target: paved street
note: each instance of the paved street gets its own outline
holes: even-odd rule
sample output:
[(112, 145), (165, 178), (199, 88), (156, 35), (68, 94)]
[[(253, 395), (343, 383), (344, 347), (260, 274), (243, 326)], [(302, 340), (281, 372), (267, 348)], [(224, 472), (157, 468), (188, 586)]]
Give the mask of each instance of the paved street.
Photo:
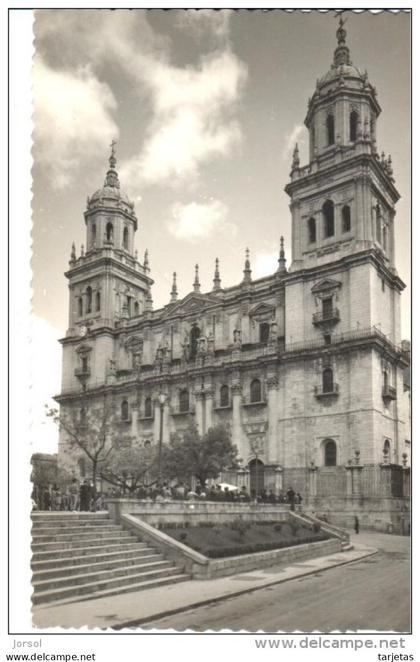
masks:
[(315, 630), (323, 632), (361, 630), (407, 632), (410, 628), (410, 542), (408, 538), (371, 533), (362, 533), (357, 538), (358, 542), (378, 548), (378, 554), (355, 563), (255, 591), (248, 594), (150, 622), (142, 627), (149, 628), (203, 631), (227, 628), (235, 631), (243, 629), (250, 631), (262, 630), (271, 632), (280, 630), (290, 632), (297, 630), (308, 632)]

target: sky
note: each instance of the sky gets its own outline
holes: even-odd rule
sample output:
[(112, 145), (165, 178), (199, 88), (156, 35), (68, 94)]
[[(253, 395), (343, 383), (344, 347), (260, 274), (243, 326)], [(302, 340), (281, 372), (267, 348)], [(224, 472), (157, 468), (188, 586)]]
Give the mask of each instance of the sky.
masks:
[[(285, 235), (286, 255), (290, 256), (291, 221), (286, 192), (294, 143), (299, 143), (301, 165), (307, 164), (307, 131), (302, 122), (316, 82), (330, 67), (336, 42), (337, 19), (333, 12), (174, 10), (36, 10), (35, 17), (33, 172), (33, 289), (34, 341), (40, 355), (50, 355), (49, 377), (43, 380), (42, 397), (59, 391), (60, 348), (55, 339), (64, 335), (67, 326), (68, 302), (66, 271), (73, 240), (79, 252), (85, 241), (84, 211), (87, 197), (103, 185), (111, 140), (116, 139), (120, 184), (134, 202), (139, 224), (135, 243), (140, 257), (149, 250), (155, 309), (169, 302), (173, 270), (177, 272), (179, 298), (192, 291), (195, 263), (199, 263), (202, 291), (211, 290), (215, 258), (219, 257), (222, 287), (241, 281), (246, 246), (250, 249), (253, 278), (276, 271), (280, 235)], [(347, 41), (354, 65), (368, 70), (369, 80), (376, 86), (382, 111), (378, 124), (377, 148), (392, 156), (396, 185), (401, 195), (396, 214), (396, 265), (401, 278), (410, 285), (410, 15), (385, 13), (375, 14), (347, 13)], [(40, 407), (33, 408), (42, 431), (42, 450), (52, 449), (56, 435), (43, 421)], [(410, 287), (402, 295), (402, 336), (410, 337)]]

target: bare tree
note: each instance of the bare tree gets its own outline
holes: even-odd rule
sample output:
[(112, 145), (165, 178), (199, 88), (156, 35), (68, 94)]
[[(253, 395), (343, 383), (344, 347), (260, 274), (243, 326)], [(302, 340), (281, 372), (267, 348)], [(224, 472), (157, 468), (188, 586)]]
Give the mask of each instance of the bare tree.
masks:
[(110, 484), (123, 490), (123, 495), (127, 491), (132, 494), (139, 486), (150, 482), (154, 482), (151, 476), (157, 476), (157, 455), (156, 450), (151, 447), (135, 447), (117, 443), (113, 447), (111, 452), (101, 465), (100, 472), (102, 478)]
[(96, 492), (96, 481), (100, 473), (100, 469), (112, 452), (115, 445), (124, 441), (131, 444), (131, 437), (125, 433), (120, 433), (116, 424), (115, 408), (111, 399), (104, 396), (101, 404), (95, 406), (87, 401), (85, 406), (80, 409), (72, 408), (66, 410), (54, 408), (47, 408), (47, 416), (52, 418), (66, 434), (69, 445), (74, 449), (79, 449), (83, 452), (90, 463), (93, 486)]

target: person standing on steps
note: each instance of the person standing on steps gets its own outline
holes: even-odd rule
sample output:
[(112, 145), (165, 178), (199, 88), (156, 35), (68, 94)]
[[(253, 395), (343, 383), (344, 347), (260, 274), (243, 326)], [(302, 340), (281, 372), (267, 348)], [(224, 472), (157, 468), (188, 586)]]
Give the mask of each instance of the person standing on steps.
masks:
[(354, 521), (354, 530), (356, 534), (359, 534), (359, 520), (357, 516), (355, 516)]

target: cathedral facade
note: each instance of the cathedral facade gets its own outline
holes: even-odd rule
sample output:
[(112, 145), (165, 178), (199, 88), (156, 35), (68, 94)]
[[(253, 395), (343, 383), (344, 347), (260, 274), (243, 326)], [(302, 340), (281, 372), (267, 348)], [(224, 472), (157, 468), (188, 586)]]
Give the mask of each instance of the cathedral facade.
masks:
[[(375, 130), (381, 110), (377, 94), (367, 75), (352, 64), (341, 20), (333, 62), (327, 74), (317, 81), (304, 121), (309, 133), (309, 164), (301, 165), (297, 146), (294, 152), (290, 178), (285, 189), (290, 199), (292, 230), (292, 262), (287, 266), (281, 238), (277, 272), (254, 280), (248, 250), (244, 256), (243, 280), (234, 287), (223, 287), (216, 259), (212, 291), (202, 293), (197, 265), (192, 292), (179, 300), (175, 273), (169, 303), (159, 310), (153, 309), (151, 279), (147, 253), (141, 263), (133, 246), (138, 224), (133, 204), (120, 187), (113, 147), (104, 185), (88, 199), (85, 215), (87, 249), (77, 257), (73, 246), (67, 277), (70, 291), (69, 326), (63, 345), (62, 393), (57, 397), (62, 411), (79, 410), (109, 394), (113, 399), (121, 432), (132, 436), (136, 445), (167, 443), (171, 435), (195, 423), (201, 433), (219, 423), (229, 426), (241, 460), (241, 469), (226, 476), (230, 481), (254, 489), (287, 489), (290, 483), (304, 495), (350, 493), (361, 489), (359, 480), (369, 483), (369, 471), (363, 479), (355, 467), (409, 466), (409, 406), (403, 377), (407, 362), (400, 335), (400, 294), (404, 287), (395, 267), (394, 233), (395, 207), (399, 197), (394, 180), (391, 159), (379, 154)], [(64, 430), (60, 436), (59, 461), (70, 463), (77, 472), (80, 457), (70, 448)]]

